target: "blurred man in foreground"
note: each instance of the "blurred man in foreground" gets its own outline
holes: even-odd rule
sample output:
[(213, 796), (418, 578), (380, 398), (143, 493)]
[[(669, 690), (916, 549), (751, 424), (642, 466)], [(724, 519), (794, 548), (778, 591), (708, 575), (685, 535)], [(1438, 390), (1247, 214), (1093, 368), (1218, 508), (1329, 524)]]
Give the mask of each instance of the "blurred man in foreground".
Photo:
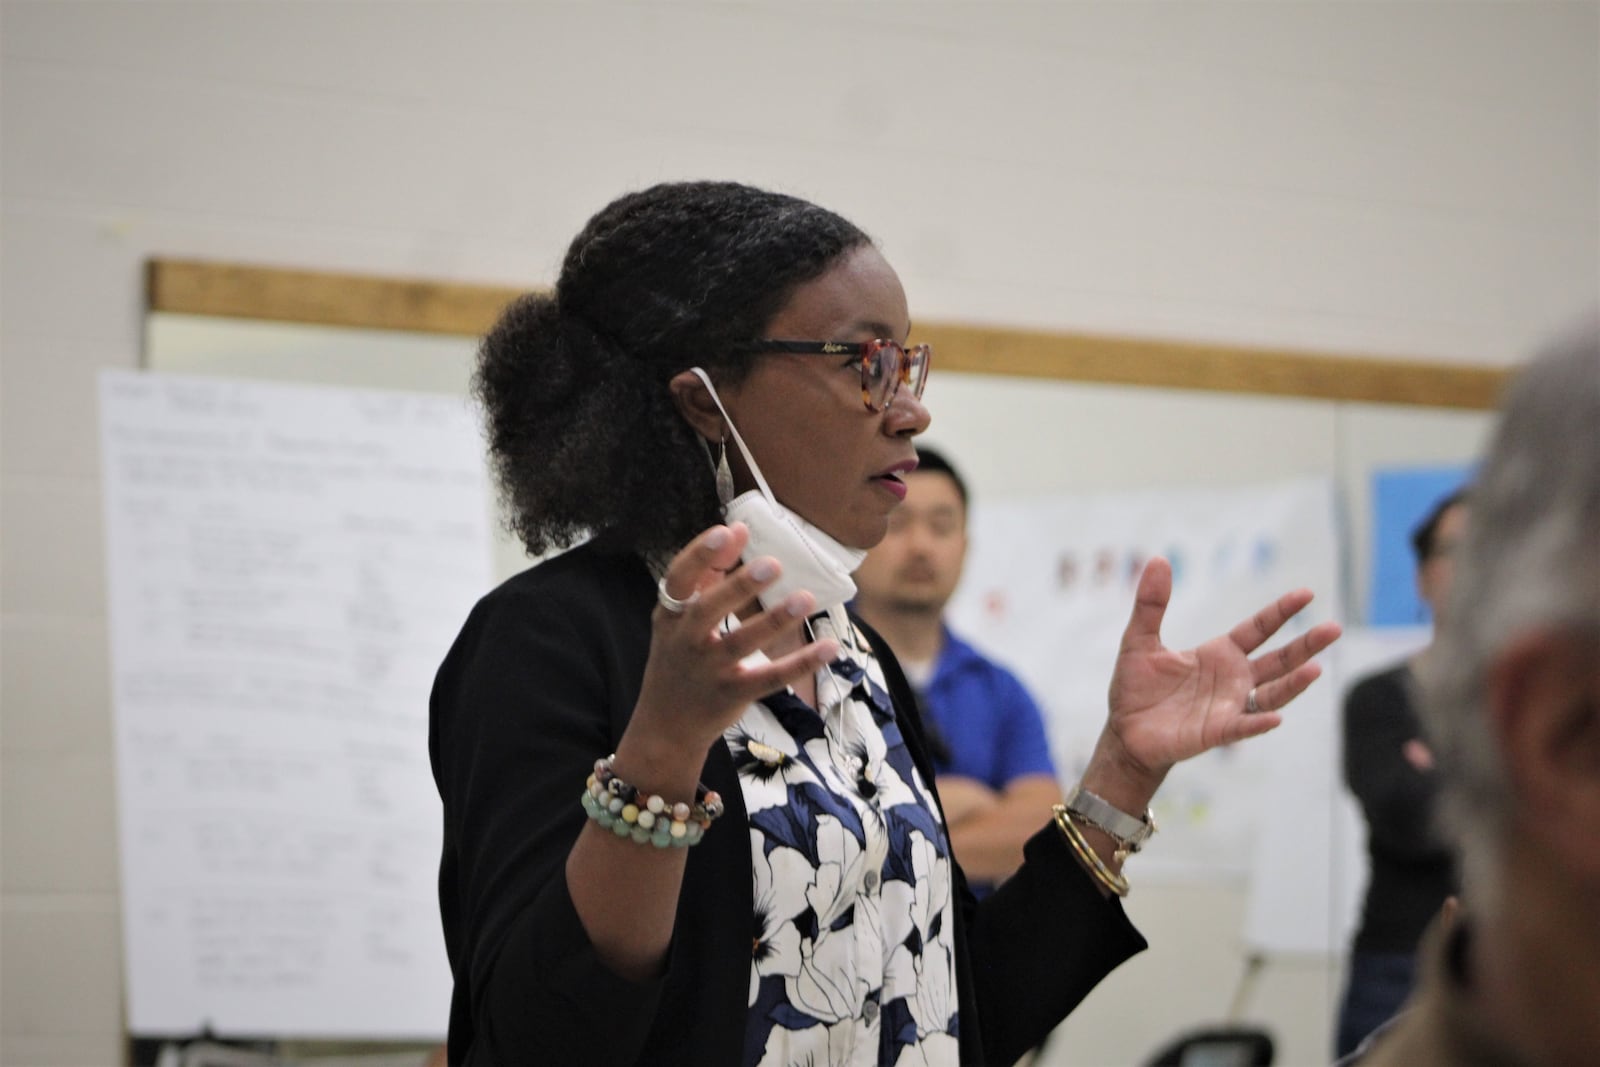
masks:
[(1399, 1019), (1377, 1035), (1359, 1062), (1365, 1067), (1425, 1067), (1430, 1064), (1572, 1065), (1600, 1063), (1600, 771), (1600, 315), (1527, 366), (1511, 389), (1494, 442), (1473, 492), (1473, 513), (1459, 558), (1450, 604), (1422, 677), (1425, 719), (1438, 762), (1446, 829), (1458, 845), (1463, 868), (1462, 915), (1433, 931), (1425, 947), (1419, 992)]

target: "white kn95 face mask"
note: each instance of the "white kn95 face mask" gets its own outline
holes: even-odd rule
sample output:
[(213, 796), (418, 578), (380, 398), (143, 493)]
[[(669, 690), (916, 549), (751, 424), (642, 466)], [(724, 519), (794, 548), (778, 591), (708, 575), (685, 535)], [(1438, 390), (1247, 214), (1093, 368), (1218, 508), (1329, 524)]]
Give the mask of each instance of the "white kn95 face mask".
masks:
[(815, 598), (817, 612), (826, 611), (839, 627), (839, 633), (847, 632), (843, 604), (855, 595), (856, 586), (850, 576), (866, 557), (867, 551), (847, 547), (778, 501), (728, 414), (706, 372), (698, 366), (690, 369), (702, 380), (727, 423), (730, 432), (758, 486), (725, 502), (724, 515), (726, 522), (743, 522), (749, 530), (749, 540), (742, 557), (745, 563), (762, 556), (772, 556), (781, 563), (782, 574), (758, 596), (764, 608), (770, 609), (796, 590), (808, 590)]

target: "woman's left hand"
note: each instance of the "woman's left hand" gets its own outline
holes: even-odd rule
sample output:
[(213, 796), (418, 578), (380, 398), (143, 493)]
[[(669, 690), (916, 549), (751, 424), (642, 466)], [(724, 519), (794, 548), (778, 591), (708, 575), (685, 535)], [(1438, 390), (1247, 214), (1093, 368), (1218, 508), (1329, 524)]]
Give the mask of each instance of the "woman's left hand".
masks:
[(1338, 638), (1342, 630), (1336, 622), (1323, 622), (1282, 647), (1252, 659), (1251, 655), (1312, 600), (1312, 593), (1304, 588), (1288, 593), (1223, 634), (1189, 651), (1172, 651), (1161, 643), (1160, 628), (1171, 595), (1172, 575), (1168, 561), (1158, 558), (1150, 560), (1140, 578), (1134, 610), (1122, 638), (1110, 686), (1110, 713), (1103, 742), (1112, 742), (1125, 769), (1158, 782), (1174, 764), (1216, 747), (1267, 732), (1281, 723), (1280, 710), (1308, 687), (1320, 674), (1320, 666), (1309, 661)]

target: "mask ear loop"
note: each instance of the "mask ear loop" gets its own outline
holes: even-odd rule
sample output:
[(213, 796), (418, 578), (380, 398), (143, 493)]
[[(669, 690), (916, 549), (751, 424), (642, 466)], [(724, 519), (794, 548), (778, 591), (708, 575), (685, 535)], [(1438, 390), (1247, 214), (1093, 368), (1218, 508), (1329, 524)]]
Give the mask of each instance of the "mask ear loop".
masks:
[[(696, 366), (689, 369), (703, 382), (722, 416), (727, 427), (730, 432), (763, 496), (775, 507), (778, 503), (763, 475), (729, 415), (707, 373), (703, 368)], [(724, 463), (726, 459), (725, 453), (723, 457)]]
[[(776, 498), (723, 404), (707, 373), (703, 368), (697, 366), (689, 368), (702, 382), (722, 415), (728, 430), (731, 434), (763, 496), (775, 507), (779, 506)], [(842, 605), (838, 605), (829, 609), (827, 613), (834, 626), (843, 654), (843, 634), (854, 630)], [(722, 461), (719, 467), (719, 494), (721, 489), (721, 468), (726, 466), (726, 449), (724, 441), (722, 449)], [(808, 636), (815, 643), (815, 634), (807, 619), (806, 628)], [(731, 469), (728, 476), (729, 500), (732, 499)], [(827, 671), (831, 678), (832, 672), (830, 667)]]

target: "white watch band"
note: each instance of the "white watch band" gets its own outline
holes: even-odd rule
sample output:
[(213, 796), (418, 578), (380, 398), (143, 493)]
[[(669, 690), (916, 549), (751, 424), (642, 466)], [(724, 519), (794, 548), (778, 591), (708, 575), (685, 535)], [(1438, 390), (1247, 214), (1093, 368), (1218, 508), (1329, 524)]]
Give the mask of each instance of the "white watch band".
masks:
[(1065, 806), (1069, 812), (1079, 817), (1085, 822), (1101, 830), (1116, 840), (1124, 852), (1136, 854), (1157, 829), (1152, 812), (1148, 808), (1141, 818), (1130, 815), (1077, 784), (1070, 789), (1065, 798)]

